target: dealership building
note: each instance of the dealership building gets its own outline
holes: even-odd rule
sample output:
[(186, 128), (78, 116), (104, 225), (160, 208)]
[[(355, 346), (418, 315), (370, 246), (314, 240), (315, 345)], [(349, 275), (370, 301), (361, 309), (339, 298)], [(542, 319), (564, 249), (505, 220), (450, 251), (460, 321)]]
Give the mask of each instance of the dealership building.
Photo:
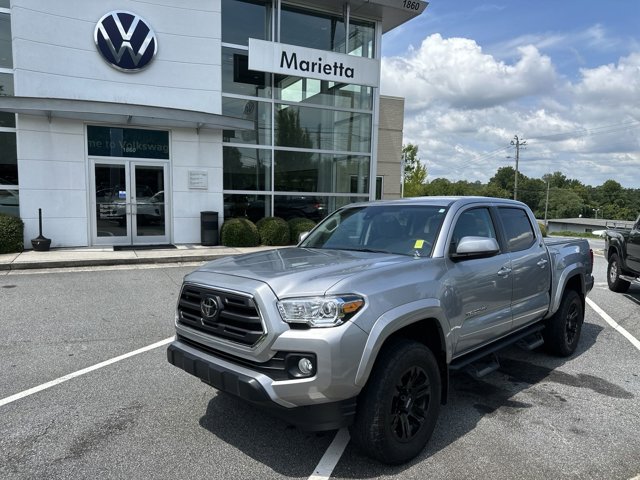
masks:
[(203, 212), (216, 212), (219, 220), (241, 216), (255, 221), (266, 216), (303, 217), (317, 220), (338, 207), (359, 200), (400, 197), (400, 163), (404, 99), (379, 95), (381, 35), (422, 13), (427, 2), (403, 0), (271, 0), (197, 0), (174, 2), (167, 0), (107, 0), (95, 3), (84, 0), (0, 0), (0, 212), (20, 216), (25, 224), (25, 249), (38, 234), (38, 212), (41, 208), (45, 236), (51, 238), (53, 247), (200, 243)]

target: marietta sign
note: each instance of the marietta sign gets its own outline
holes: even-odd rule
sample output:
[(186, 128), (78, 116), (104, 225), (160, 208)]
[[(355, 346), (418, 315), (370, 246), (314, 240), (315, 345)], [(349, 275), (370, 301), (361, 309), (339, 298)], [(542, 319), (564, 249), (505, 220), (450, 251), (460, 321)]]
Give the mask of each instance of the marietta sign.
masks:
[(379, 87), (380, 64), (378, 60), (326, 51), (254, 39), (249, 39), (249, 55), (248, 66), (249, 70), (262, 71), (337, 82)]

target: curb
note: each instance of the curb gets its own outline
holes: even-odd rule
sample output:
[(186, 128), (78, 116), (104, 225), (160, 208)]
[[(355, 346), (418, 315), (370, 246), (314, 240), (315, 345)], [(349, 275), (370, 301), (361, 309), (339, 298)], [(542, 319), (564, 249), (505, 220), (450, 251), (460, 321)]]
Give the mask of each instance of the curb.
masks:
[(143, 258), (125, 258), (121, 259), (117, 258), (106, 259), (78, 260), (68, 260), (33, 262), (17, 263), (0, 264), (0, 271), (34, 270), (37, 269), (62, 268), (99, 266), (139, 265), (148, 264), (187, 263), (196, 262), (205, 262), (216, 259), (230, 256), (230, 254), (218, 254), (214, 255), (173, 256), (167, 257)]

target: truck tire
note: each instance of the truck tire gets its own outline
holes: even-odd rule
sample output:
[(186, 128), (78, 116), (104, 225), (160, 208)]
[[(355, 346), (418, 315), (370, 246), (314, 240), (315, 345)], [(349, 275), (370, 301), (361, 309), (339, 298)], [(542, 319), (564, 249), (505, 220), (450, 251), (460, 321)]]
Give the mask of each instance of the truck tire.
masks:
[(368, 382), (358, 401), (358, 407), (354, 424), (351, 428), (351, 435), (357, 447), (367, 456), (387, 464), (399, 464), (409, 461), (423, 450), (434, 430), (440, 408), (441, 394), (441, 382), (440, 373), (436, 359), (430, 349), (418, 342), (402, 339), (390, 344), (381, 351)]
[(584, 307), (581, 296), (575, 290), (569, 289), (564, 292), (558, 311), (549, 319), (546, 327), (542, 332), (546, 347), (549, 352), (557, 356), (566, 357), (574, 353), (578, 344), (584, 319)]
[(630, 282), (627, 281), (620, 278), (622, 272), (617, 254), (612, 254), (609, 259), (607, 271), (607, 282), (610, 290), (620, 293), (624, 293), (628, 290), (630, 286)]

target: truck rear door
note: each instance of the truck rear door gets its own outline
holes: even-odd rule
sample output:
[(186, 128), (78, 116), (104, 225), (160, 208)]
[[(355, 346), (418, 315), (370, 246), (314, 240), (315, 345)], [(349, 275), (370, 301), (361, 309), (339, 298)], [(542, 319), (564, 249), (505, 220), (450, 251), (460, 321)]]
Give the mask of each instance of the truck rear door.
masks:
[(513, 282), (513, 290), (511, 302), (511, 309), (514, 329), (524, 326), (537, 319), (549, 309), (550, 300), (551, 274), (550, 267), (551, 265), (547, 248), (542, 240), (538, 236), (526, 209), (516, 206), (498, 207), (498, 213), (502, 223), (511, 263)]

